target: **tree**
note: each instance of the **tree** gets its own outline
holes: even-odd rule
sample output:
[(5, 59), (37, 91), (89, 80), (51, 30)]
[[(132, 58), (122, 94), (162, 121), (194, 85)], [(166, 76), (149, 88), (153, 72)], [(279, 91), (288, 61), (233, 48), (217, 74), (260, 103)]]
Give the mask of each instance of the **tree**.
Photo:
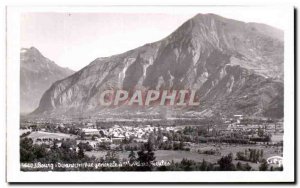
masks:
[(61, 145), (61, 149), (62, 148), (66, 150), (68, 150), (72, 148), (76, 148), (76, 140), (67, 139), (69, 140), (62, 141)]
[(79, 159), (83, 159), (85, 156), (83, 147), (79, 147), (78, 156)]
[(47, 156), (46, 145), (44, 144), (40, 145), (34, 145), (32, 152), (33, 152), (37, 160), (38, 159), (43, 158)]
[(249, 149), (249, 161), (252, 161), (253, 157), (253, 153), (252, 150)]
[(245, 168), (248, 172), (249, 171), (253, 168), (248, 164), (250, 163), (246, 163)]
[(93, 134), (91, 139), (94, 141), (98, 138), (98, 135)]
[(116, 151), (107, 151), (107, 154), (105, 156), (105, 161), (108, 162), (114, 162), (118, 163), (119, 162), (119, 158), (118, 155)]
[(183, 150), (184, 146), (184, 145), (183, 141), (180, 141), (179, 145), (179, 149), (182, 150)]
[[(158, 134), (156, 142), (158, 146), (162, 144), (163, 142), (163, 135), (161, 130), (159, 127), (158, 131), (157, 135)], [(155, 130), (155, 129), (154, 128), (154, 130)]]
[(235, 167), (233, 163), (232, 162), (232, 153), (228, 154), (227, 156), (223, 156), (219, 161), (218, 159), (218, 163), (220, 166), (220, 170), (223, 171), (231, 171), (235, 170)]
[(141, 166), (137, 169), (139, 170), (144, 171), (151, 171), (153, 167), (151, 163), (155, 160), (155, 156), (153, 150), (153, 145), (148, 139), (148, 142), (142, 148), (138, 153), (138, 156), (137, 161), (139, 161)]
[(33, 153), (32, 151), (33, 149), (33, 140), (29, 138), (23, 138), (25, 139), (21, 139), (20, 144), (20, 161), (23, 162), (32, 162), (35, 158), (36, 157)]
[(243, 152), (237, 152), (236, 155), (237, 160), (242, 160), (246, 161), (247, 160)]
[(236, 165), (236, 169), (239, 171), (243, 171), (243, 167), (241, 163), (239, 161)]
[(183, 160), (181, 162), (182, 168), (183, 166), (184, 171), (190, 171), (194, 170), (193, 165), (196, 163), (194, 161), (183, 158)]
[(258, 135), (259, 137), (263, 137), (264, 135), (264, 130), (263, 129), (259, 127), (258, 130)]
[(260, 158), (260, 151), (258, 150), (254, 150), (255, 152), (255, 162), (258, 162)]
[(261, 149), (260, 154), (260, 158), (262, 159), (264, 155), (264, 151), (265, 150)]
[(148, 147), (152, 149), (153, 150), (154, 150), (155, 142), (155, 137), (153, 133), (149, 133), (151, 134), (149, 135), (147, 143)]
[(58, 144), (57, 146), (58, 141), (56, 140), (54, 140), (53, 143), (52, 147), (49, 149), (53, 150), (57, 150), (58, 148)]
[(81, 132), (80, 136), (81, 140), (85, 140), (85, 132)]
[(249, 160), (248, 151), (248, 149), (245, 149), (245, 153), (244, 151), (245, 155), (245, 159), (248, 160)]
[(206, 171), (208, 167), (208, 166), (207, 162), (203, 159), (203, 160), (200, 166), (200, 170), (202, 171)]
[(136, 161), (136, 156), (134, 151), (132, 149), (131, 151), (128, 157), (129, 157), (129, 161), (131, 165), (132, 164)]
[(89, 142), (86, 143), (80, 142), (77, 146), (85, 151), (92, 151), (93, 149), (93, 148), (89, 143)]
[(262, 171), (267, 171), (268, 170), (268, 166), (269, 166), (266, 160), (264, 159), (263, 158), (261, 165), (260, 163), (259, 170)]

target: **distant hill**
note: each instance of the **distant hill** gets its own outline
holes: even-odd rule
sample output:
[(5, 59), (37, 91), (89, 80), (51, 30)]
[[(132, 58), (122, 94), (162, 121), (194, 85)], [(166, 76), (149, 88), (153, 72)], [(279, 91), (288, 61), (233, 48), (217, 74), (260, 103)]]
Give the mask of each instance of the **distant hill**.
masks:
[(68, 77), (75, 72), (67, 68), (63, 68), (57, 65), (52, 61), (45, 57), (35, 48), (31, 47), (32, 48), (22, 48), (20, 56), (21, 61), (20, 66), (20, 109), (21, 113), (31, 113), (34, 109), (38, 107), (41, 98), (43, 93), (56, 81)]

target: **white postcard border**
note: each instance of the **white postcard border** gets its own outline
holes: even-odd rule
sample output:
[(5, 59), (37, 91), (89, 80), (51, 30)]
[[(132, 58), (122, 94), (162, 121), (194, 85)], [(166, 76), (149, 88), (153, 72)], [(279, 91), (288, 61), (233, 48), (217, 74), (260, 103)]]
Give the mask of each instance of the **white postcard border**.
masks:
[[(231, 8), (229, 7), (201, 7), (191, 6), (177, 7), (168, 6), (162, 7), (150, 6), (136, 7), (120, 6), (116, 7), (113, 6), (109, 7), (8, 7), (7, 10), (7, 103), (7, 181), (10, 182), (289, 182), (294, 181), (294, 148), (295, 141), (294, 134), (294, 52), (294, 27), (293, 23), (294, 13), (293, 7), (289, 6), (272, 7), (263, 7), (266, 8), (274, 8), (279, 9), (283, 12), (282, 16), (285, 16), (287, 21), (284, 30), (284, 125), (284, 149), (283, 153), (284, 159), (284, 170), (281, 172), (262, 172), (258, 171), (244, 172), (238, 171), (232, 172), (228, 171), (224, 172), (217, 171), (209, 172), (135, 172), (24, 172), (20, 171), (19, 154), (19, 145), (20, 99), (19, 94), (20, 68), (19, 64), (20, 60), (20, 13), (28, 11), (37, 11), (41, 12), (52, 11), (63, 11), (86, 12), (101, 11), (105, 10), (110, 11), (168, 11), (170, 12), (195, 10), (197, 7), (201, 13), (201, 8), (210, 9), (217, 13), (218, 8)], [(255, 9), (260, 7), (246, 7)]]

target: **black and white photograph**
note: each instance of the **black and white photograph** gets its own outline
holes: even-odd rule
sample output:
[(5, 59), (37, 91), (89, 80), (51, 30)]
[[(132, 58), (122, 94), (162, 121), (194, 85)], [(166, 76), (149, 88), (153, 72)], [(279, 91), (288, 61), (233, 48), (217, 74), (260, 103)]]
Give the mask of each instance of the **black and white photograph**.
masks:
[[(34, 176), (41, 177), (37, 181), (48, 181), (52, 178), (57, 181), (124, 182), (128, 181), (155, 182), (285, 182), (294, 181), (294, 110), (293, 7), (236, 7), (184, 6), (180, 7), (164, 6), (108, 7), (7, 7), (7, 108), (8, 178), (12, 181), (32, 181)], [(153, 176), (153, 179), (148, 179), (140, 176)], [(174, 173), (182, 177), (174, 179)]]

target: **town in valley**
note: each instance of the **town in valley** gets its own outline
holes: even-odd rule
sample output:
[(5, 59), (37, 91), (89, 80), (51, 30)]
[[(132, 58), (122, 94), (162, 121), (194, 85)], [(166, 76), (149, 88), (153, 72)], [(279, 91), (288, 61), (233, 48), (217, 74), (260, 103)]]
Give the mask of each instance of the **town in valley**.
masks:
[[(150, 170), (201, 170), (205, 171), (216, 170), (264, 170), (274, 171), (283, 169), (282, 160), (266, 160), (275, 156), (281, 158), (283, 154), (283, 119), (257, 118), (240, 115), (234, 115), (230, 117), (202, 118), (145, 119), (89, 118), (59, 118), (53, 119), (41, 118), (37, 119), (21, 118), (20, 143), (21, 164), (26, 164), (32, 162), (62, 163), (73, 164), (82, 162), (117, 163), (128, 164), (118, 168), (108, 167), (99, 168), (85, 167), (59, 168), (43, 168), (43, 170), (120, 170), (128, 171), (135, 170), (145, 171)], [(21, 165), (22, 170), (27, 171), (36, 170), (25, 165)], [(168, 165), (155, 166), (155, 162)]]

